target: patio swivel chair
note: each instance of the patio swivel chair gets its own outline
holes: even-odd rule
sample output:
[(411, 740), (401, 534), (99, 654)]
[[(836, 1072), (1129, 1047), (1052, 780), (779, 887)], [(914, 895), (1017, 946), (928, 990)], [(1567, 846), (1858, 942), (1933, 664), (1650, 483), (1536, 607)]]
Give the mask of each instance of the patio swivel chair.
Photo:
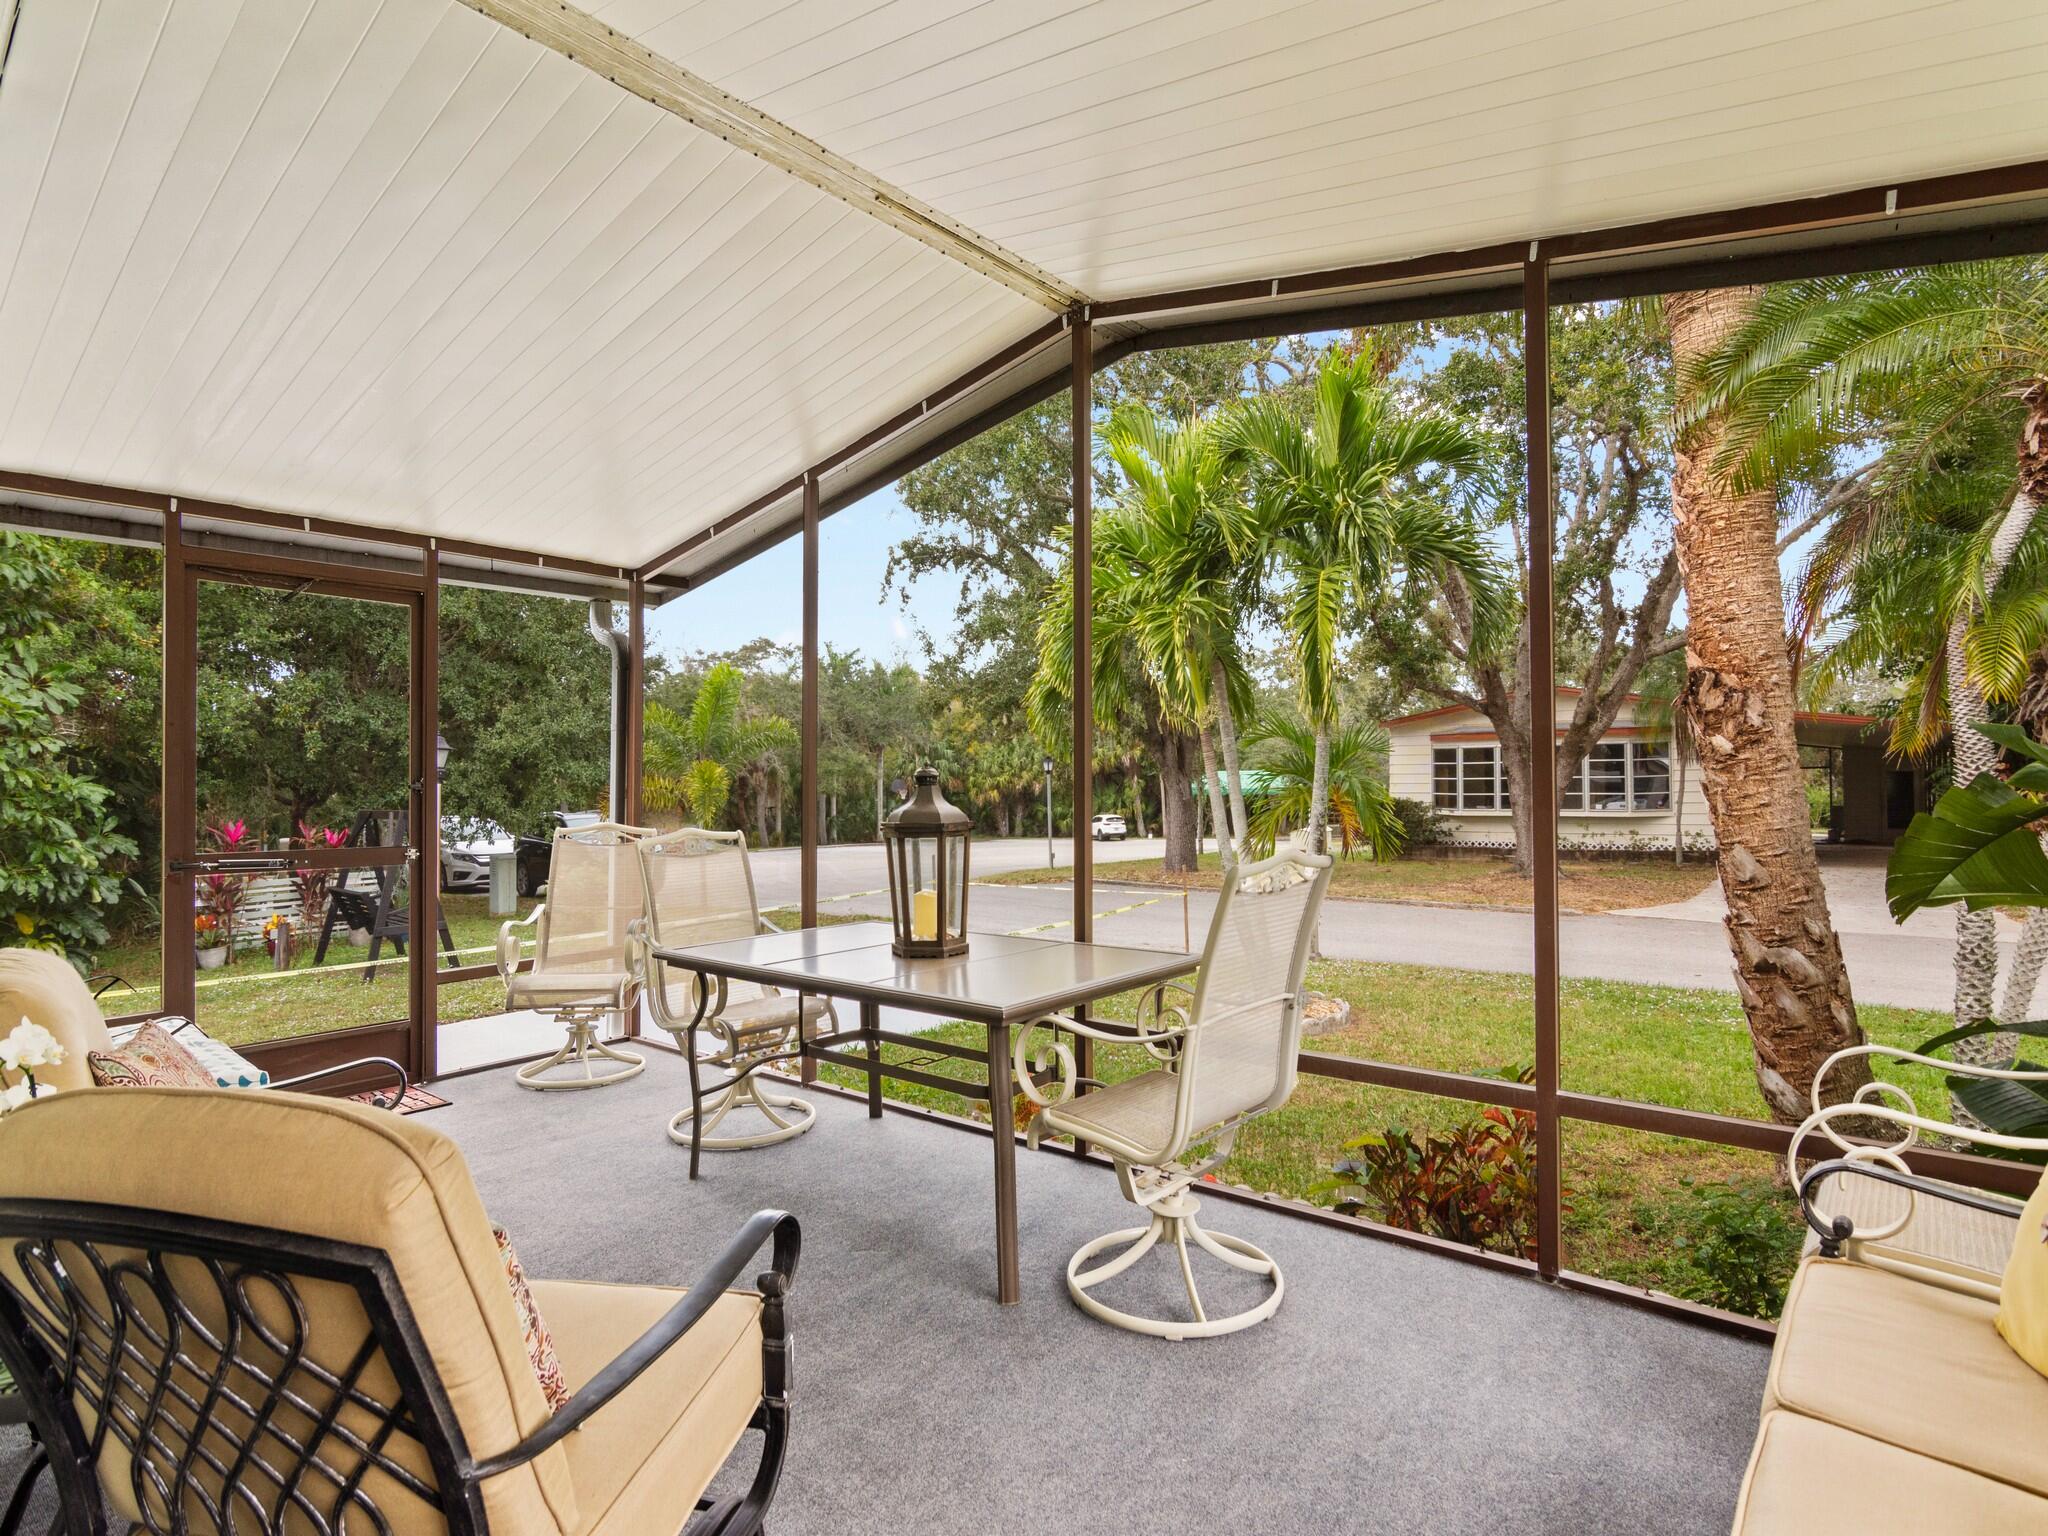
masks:
[[(653, 1020), (673, 1035), (692, 1065), (693, 1104), (672, 1117), (667, 1131), (672, 1142), (699, 1150), (736, 1150), (770, 1145), (801, 1135), (816, 1119), (810, 1102), (770, 1086), (767, 1068), (775, 1061), (788, 1059), (821, 1019), (838, 1020), (829, 1000), (785, 994), (770, 986), (718, 979), (709, 987), (694, 973), (675, 970), (653, 956), (653, 948), (712, 943), (779, 931), (760, 915), (743, 833), (689, 828), (641, 841), (637, 850), (644, 882), (642, 982)], [(709, 1034), (713, 1048), (704, 1060), (727, 1075), (706, 1094), (699, 1084), (695, 1031)], [(767, 1125), (724, 1135), (714, 1134), (736, 1110)]]
[[(97, 1093), (61, 1093), (0, 1117), (0, 1346), (49, 1460), (69, 1536), (133, 1529), (154, 1536), (670, 1536), (744, 1536), (759, 1531), (779, 1475), (787, 1430), (785, 1295), (799, 1256), (797, 1222), (778, 1211), (754, 1213), (685, 1289), (532, 1279), (525, 1313), (506, 1258), (456, 1144), (418, 1121), (342, 1101), (292, 1094), (132, 1087)], [(758, 1465), (714, 1505), (702, 1496), (751, 1428), (761, 1433)], [(751, 1292), (734, 1288), (772, 1247)]]
[[(519, 1085), (540, 1091), (605, 1087), (638, 1075), (645, 1067), (644, 1057), (613, 1047), (599, 1032), (600, 1021), (616, 1017), (624, 1034), (638, 1007), (639, 981), (629, 958), (630, 927), (641, 916), (642, 888), (635, 845), (652, 830), (602, 822), (582, 827), (557, 829), (552, 840), (545, 900), (525, 918), (502, 924), (497, 943), (497, 965), (507, 989), (506, 1010), (531, 1010), (554, 1016), (567, 1027), (567, 1039), (554, 1056), (522, 1066), (515, 1075)], [(533, 968), (521, 972), (520, 928), (534, 930)], [(564, 1067), (581, 1069), (569, 1075), (549, 1075)]]
[[(1042, 1027), (1128, 1047), (1133, 1038), (1060, 1016), (1018, 1033), (1014, 1047), (1016, 1082), (1040, 1106), (1029, 1123), (1031, 1145), (1047, 1134), (1066, 1134), (1100, 1147), (1111, 1155), (1123, 1195), (1147, 1216), (1147, 1224), (1098, 1237), (1075, 1252), (1066, 1270), (1070, 1296), (1088, 1314), (1118, 1327), (1175, 1340), (1232, 1333), (1274, 1315), (1285, 1291), (1282, 1271), (1270, 1256), (1243, 1239), (1209, 1232), (1198, 1223), (1192, 1185), (1227, 1157), (1237, 1132), (1248, 1120), (1283, 1106), (1295, 1086), (1307, 957), (1332, 866), (1329, 858), (1290, 850), (1242, 869), (1225, 885), (1211, 922), (1194, 989), (1170, 983), (1147, 994), (1138, 1011), (1137, 1040), (1158, 1065), (1138, 1076), (1079, 1095), (1072, 1050), (1054, 1034), (1039, 1044), (1034, 1067), (1041, 1074), (1056, 1063), (1059, 1075), (1042, 1089), (1034, 1084), (1030, 1050)], [(1123, 1273), (1162, 1243), (1176, 1251), (1191, 1318), (1154, 1320), (1110, 1307), (1090, 1292)], [(1271, 1281), (1271, 1292), (1256, 1306), (1226, 1317), (1209, 1317), (1195, 1281), (1194, 1251)], [(1121, 1245), (1125, 1251), (1090, 1269), (1096, 1256)]]

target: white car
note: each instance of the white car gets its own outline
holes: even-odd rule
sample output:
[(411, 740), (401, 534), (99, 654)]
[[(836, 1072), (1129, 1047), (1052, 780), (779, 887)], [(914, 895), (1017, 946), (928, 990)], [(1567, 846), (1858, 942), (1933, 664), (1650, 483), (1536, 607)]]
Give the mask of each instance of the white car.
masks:
[(514, 839), (493, 821), (444, 815), (441, 830), (442, 889), (447, 892), (488, 891), (492, 855), (514, 852)]
[(1126, 821), (1121, 815), (1111, 814), (1101, 814), (1093, 817), (1091, 824), (1092, 837), (1096, 840), (1124, 840), (1129, 836)]

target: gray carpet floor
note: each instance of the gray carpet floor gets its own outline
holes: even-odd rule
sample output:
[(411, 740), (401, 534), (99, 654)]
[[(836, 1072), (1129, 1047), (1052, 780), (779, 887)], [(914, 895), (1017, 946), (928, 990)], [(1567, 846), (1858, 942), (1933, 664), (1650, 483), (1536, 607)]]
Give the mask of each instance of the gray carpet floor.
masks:
[[(709, 1156), (695, 1185), (663, 1126), (687, 1092), (681, 1063), (657, 1051), (639, 1080), (586, 1094), (534, 1095), (497, 1072), (437, 1085), (453, 1104), (425, 1118), (461, 1143), (493, 1216), (510, 1228), (531, 1274), (630, 1282), (685, 1283), (753, 1209), (780, 1206), (803, 1220), (803, 1257), (791, 1304), (796, 1385), (791, 1454), (770, 1526), (780, 1536), (1059, 1531), (1065, 1536), (1175, 1536), (1204, 1527), (1262, 1533), (1725, 1533), (1755, 1426), (1768, 1355), (1760, 1344), (1233, 1202), (1208, 1201), (1207, 1224), (1265, 1246), (1286, 1271), (1287, 1297), (1274, 1320), (1228, 1338), (1172, 1344), (1102, 1327), (1070, 1305), (1062, 1279), (1066, 1257), (1085, 1239), (1134, 1223), (1107, 1170), (1019, 1150), (1024, 1303), (995, 1305), (990, 1143), (982, 1138), (822, 1094), (814, 1131), (781, 1147)], [(1114, 1300), (1138, 1310), (1170, 1304), (1179, 1287), (1172, 1259), (1158, 1255), (1118, 1282)], [(11, 1488), (23, 1441), (0, 1438), (0, 1489)], [(1217, 1283), (1211, 1310), (1233, 1309), (1256, 1294)]]

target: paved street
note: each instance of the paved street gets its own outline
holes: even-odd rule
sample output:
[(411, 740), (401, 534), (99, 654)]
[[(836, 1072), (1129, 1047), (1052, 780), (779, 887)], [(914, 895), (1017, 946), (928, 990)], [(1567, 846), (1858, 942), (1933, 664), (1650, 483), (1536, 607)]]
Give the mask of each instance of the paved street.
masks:
[[(1923, 913), (1900, 930), (1882, 909), (1883, 850), (1825, 850), (1822, 856), (1830, 900), (1858, 1001), (1940, 1009), (1950, 1005), (1952, 913)], [(1730, 988), (1729, 960), (1717, 884), (1684, 903), (1626, 913), (1564, 917), (1559, 938), (1565, 975), (1708, 988)], [(1325, 909), (1322, 936), (1324, 951), (1335, 957), (1528, 974), (1532, 965), (1533, 919), (1524, 912), (1332, 900)], [(1215, 900), (1211, 892), (1189, 892), (1184, 917), (1181, 893), (1156, 887), (1096, 885), (1097, 937), (1107, 942), (1180, 949), (1185, 930), (1198, 948)], [(970, 903), (971, 927), (983, 931), (1064, 933), (1071, 918), (1071, 885), (975, 886)], [(886, 875), (879, 846), (833, 846), (820, 850), (820, 891), (827, 910), (886, 913)], [(796, 904), (799, 895), (796, 849), (756, 851), (753, 866), (762, 907)], [(1046, 865), (1044, 839), (976, 840), (971, 858), (977, 875)], [(1098, 861), (1161, 856), (1158, 839), (1097, 846)], [(1054, 855), (1066, 867), (1071, 848), (1059, 841)], [(2001, 936), (2009, 942), (2016, 930), (2001, 918)]]

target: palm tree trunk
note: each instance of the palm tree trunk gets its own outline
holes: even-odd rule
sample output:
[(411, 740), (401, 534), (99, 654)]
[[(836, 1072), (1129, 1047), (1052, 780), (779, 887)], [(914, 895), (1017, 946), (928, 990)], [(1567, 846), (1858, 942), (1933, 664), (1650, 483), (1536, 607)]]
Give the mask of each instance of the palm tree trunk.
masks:
[(1190, 791), (1186, 769), (1187, 738), (1163, 726), (1158, 733), (1157, 761), (1160, 780), (1161, 808), (1161, 831), (1165, 846), (1163, 864), (1167, 872), (1191, 871), (1197, 863), (1194, 822), (1197, 803)]
[(1133, 809), (1136, 835), (1142, 840), (1148, 836), (1145, 815), (1143, 774), (1137, 759), (1133, 757), (1127, 764), (1127, 781)]
[(1234, 841), (1241, 844), (1248, 834), (1248, 820), (1240, 767), (1238, 738), (1228, 696), (1226, 673), (1221, 662), (1211, 664), (1211, 692), (1215, 705), (1218, 734), (1226, 777)]
[(1235, 860), (1235, 835), (1225, 820), (1225, 809), (1219, 782), (1214, 744), (1209, 729), (1205, 726), (1198, 732), (1204, 769), (1206, 791), (1216, 831), (1220, 864), (1227, 869)]
[(1315, 727), (1308, 837), (1309, 850), (1317, 854), (1326, 854), (1329, 785), (1330, 725), (1326, 722), (1318, 722)]
[[(1712, 468), (1726, 425), (1718, 413), (1690, 428), (1676, 445), (1672, 490), (1675, 533), (1689, 610), (1684, 704), (1691, 738), (1699, 747), (1704, 789), (1716, 838), (1735, 976), (1752, 1038), (1756, 1081), (1774, 1120), (1794, 1125), (1808, 1113), (1815, 1073), (1831, 1053), (1863, 1040), (1813, 845), (1794, 732), (1795, 708), (1777, 547), (1777, 505), (1771, 487), (1736, 495)], [(1762, 290), (1752, 287), (1668, 294), (1663, 302), (1675, 366), (1682, 381), (1753, 312)], [(1829, 1076), (1830, 1098), (1847, 1096), (1868, 1079), (1867, 1071), (1839, 1070)]]

